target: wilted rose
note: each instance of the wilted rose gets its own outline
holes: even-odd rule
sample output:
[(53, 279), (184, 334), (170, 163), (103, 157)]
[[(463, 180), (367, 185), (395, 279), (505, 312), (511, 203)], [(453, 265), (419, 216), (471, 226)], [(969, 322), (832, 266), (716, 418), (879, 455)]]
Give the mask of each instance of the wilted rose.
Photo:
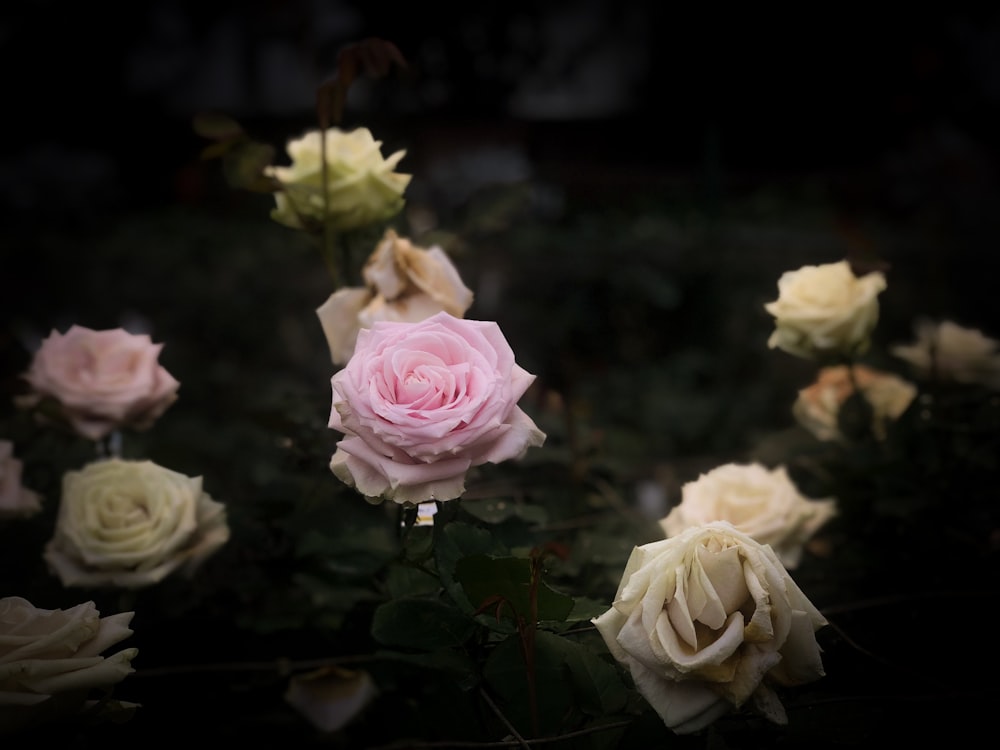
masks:
[(328, 128), (325, 139), (326, 169), (326, 189), (324, 191), (321, 134), (319, 130), (308, 131), (303, 137), (288, 142), (287, 150), (292, 162), (288, 167), (269, 166), (265, 172), (279, 181), (282, 187), (275, 193), (276, 205), (271, 215), (276, 221), (295, 229), (322, 227), (325, 219), (336, 230), (356, 229), (390, 218), (399, 212), (404, 204), (403, 193), (412, 175), (393, 172), (406, 150), (397, 151), (387, 158), (383, 158), (380, 149), (382, 142), (375, 140), (367, 127), (345, 132), (337, 128)]
[(796, 568), (801, 559), (803, 546), (836, 512), (835, 501), (830, 499), (814, 500), (801, 495), (783, 466), (772, 469), (758, 463), (731, 463), (714, 468), (682, 486), (682, 500), (659, 522), (667, 537), (680, 535), (687, 528), (717, 521), (729, 521), (740, 531), (773, 548), (786, 569)]
[(33, 515), (41, 510), (41, 497), (35, 492), (22, 486), (22, 462), (14, 457), (12, 442), (5, 440), (0, 440), (0, 520), (27, 517)]
[(827, 622), (793, 581), (772, 549), (723, 521), (688, 528), (677, 535), (633, 549), (611, 608), (593, 621), (613, 656), (629, 670), (637, 688), (670, 729), (681, 735), (702, 729), (732, 710), (749, 704), (774, 723), (787, 724), (787, 715), (774, 687), (800, 685), (820, 678), (824, 672), (815, 632)]
[(201, 477), (189, 477), (151, 462), (112, 458), (87, 464), (82, 470), (67, 472), (64, 477), (54, 536), (45, 547), (44, 557), (65, 586), (111, 586), (138, 588), (157, 583), (179, 568), (189, 574), (229, 539), (225, 507), (204, 492)]
[(79, 711), (86, 706), (93, 689), (108, 690), (132, 672), (131, 661), (137, 654), (137, 648), (126, 648), (106, 657), (100, 654), (134, 633), (129, 627), (134, 612), (126, 612), (102, 618), (94, 603), (89, 601), (64, 610), (37, 608), (21, 596), (0, 598), (0, 731), (20, 730)]
[(916, 340), (914, 344), (893, 346), (890, 350), (893, 355), (906, 361), (923, 377), (968, 384), (979, 384), (1000, 390), (1000, 341), (986, 336), (979, 330), (964, 327), (948, 320), (937, 323), (927, 320), (920, 320), (916, 325)]
[(822, 368), (813, 384), (800, 391), (792, 409), (795, 419), (818, 439), (827, 441), (843, 439), (839, 424), (841, 408), (855, 392), (855, 384), (871, 408), (872, 417), (871, 432), (879, 439), (885, 439), (888, 423), (899, 418), (910, 405), (917, 394), (917, 389), (914, 385), (891, 373), (881, 371), (861, 365), (853, 365), (853, 380), (848, 366), (834, 366)]
[(416, 504), (427, 501), (456, 499), (465, 491), (465, 478), (470, 467), (521, 457), (529, 447), (541, 445), (546, 437), (516, 404), (536, 377), (516, 364), (513, 352), (496, 323), (461, 319), (442, 312), (416, 323), (382, 321), (360, 331), (355, 352), (345, 367), (331, 378), (333, 398), (329, 427), (344, 433), (329, 466), (336, 476), (369, 498)]
[(778, 281), (779, 297), (776, 301), (765, 304), (765, 308), (775, 319), (775, 329), (767, 341), (770, 348), (779, 348), (791, 354), (809, 359), (856, 355), (864, 352), (870, 345), (870, 336), (877, 322), (879, 313), (878, 294), (887, 287), (884, 275), (877, 271), (857, 277), (846, 260), (837, 263), (805, 267), (782, 274)]
[(74, 325), (63, 334), (53, 330), (34, 354), (25, 378), (31, 389), (30, 393), (19, 398), (19, 406), (31, 408), (45, 401), (53, 401), (60, 415), (81, 435), (93, 440), (100, 440), (118, 428), (147, 429), (177, 399), (178, 381), (159, 364), (158, 359), (163, 345), (153, 343), (148, 335), (130, 333), (122, 329), (96, 330)]
[(417, 322), (442, 311), (461, 318), (472, 304), (474, 294), (465, 285), (448, 255), (439, 246), (423, 249), (389, 228), (362, 269), (365, 287), (346, 287), (338, 290), (316, 311), (328, 343), (333, 363), (339, 365), (345, 364), (353, 352), (359, 328), (370, 328), (375, 321)]
[(293, 676), (290, 680), (284, 696), (285, 700), (321, 732), (334, 732), (346, 725), (360, 713), (377, 695), (377, 687), (368, 672), (351, 670), (336, 666), (328, 666), (306, 673)]

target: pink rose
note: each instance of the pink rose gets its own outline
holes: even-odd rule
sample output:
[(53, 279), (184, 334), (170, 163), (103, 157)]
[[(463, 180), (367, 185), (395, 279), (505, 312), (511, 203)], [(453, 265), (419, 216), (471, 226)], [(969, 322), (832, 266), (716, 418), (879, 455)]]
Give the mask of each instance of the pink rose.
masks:
[(153, 343), (148, 335), (132, 334), (120, 328), (100, 331), (74, 325), (64, 335), (54, 331), (41, 344), (24, 376), (33, 391), (19, 401), (22, 406), (31, 407), (48, 398), (57, 403), (62, 415), (78, 433), (93, 440), (100, 440), (119, 427), (146, 429), (176, 400), (179, 383), (157, 361), (163, 345)]
[(516, 404), (536, 378), (515, 363), (511, 348), (496, 323), (462, 319), (442, 312), (417, 323), (381, 321), (360, 331), (353, 357), (331, 379), (333, 398), (329, 427), (345, 433), (329, 465), (336, 476), (369, 498), (386, 498), (402, 504), (458, 498), (465, 490), (465, 476), (470, 467), (522, 457), (529, 447), (542, 445), (546, 436)]

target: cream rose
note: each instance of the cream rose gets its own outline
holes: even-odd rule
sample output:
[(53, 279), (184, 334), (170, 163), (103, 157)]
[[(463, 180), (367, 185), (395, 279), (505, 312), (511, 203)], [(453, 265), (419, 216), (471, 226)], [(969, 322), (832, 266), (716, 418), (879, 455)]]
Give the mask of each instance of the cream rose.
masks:
[(447, 254), (439, 246), (423, 249), (389, 228), (361, 270), (366, 286), (362, 288), (349, 287), (338, 290), (316, 311), (328, 343), (334, 365), (345, 365), (353, 352), (359, 329), (371, 327), (376, 321), (417, 322), (442, 311), (461, 318), (472, 304), (474, 294), (465, 285)]
[(516, 404), (536, 378), (515, 363), (511, 348), (495, 322), (464, 320), (442, 312), (417, 323), (381, 322), (360, 331), (355, 352), (346, 366), (331, 378), (333, 398), (329, 427), (344, 433), (329, 466), (336, 476), (369, 498), (388, 498), (400, 504), (455, 499), (465, 492), (465, 478), (470, 467), (521, 457), (529, 447), (541, 445), (546, 437)]
[(937, 323), (922, 319), (916, 326), (916, 340), (913, 344), (892, 346), (890, 352), (895, 356), (906, 361), (923, 377), (934, 378), (968, 384), (979, 384), (1000, 390), (1000, 342), (984, 335), (981, 331), (964, 327), (948, 320)]
[(855, 391), (855, 383), (872, 409), (872, 430), (877, 439), (885, 439), (888, 423), (899, 418), (910, 405), (917, 394), (916, 386), (892, 374), (861, 365), (854, 365), (854, 383), (848, 366), (822, 367), (815, 382), (807, 388), (800, 390), (792, 408), (793, 417), (819, 440), (828, 441), (843, 439), (839, 426), (839, 419), (841, 407)]
[(41, 498), (37, 493), (24, 487), (21, 479), (23, 466), (22, 462), (14, 457), (12, 442), (5, 440), (0, 440), (0, 520), (27, 517), (38, 513), (41, 509)]
[(612, 607), (593, 621), (615, 659), (629, 669), (636, 687), (669, 728), (679, 735), (703, 729), (729, 711), (749, 704), (774, 723), (787, 724), (787, 715), (773, 686), (792, 686), (815, 680), (824, 675), (820, 648), (814, 634), (827, 622), (789, 575), (772, 549), (723, 521), (688, 528), (676, 536), (634, 548), (627, 564)]
[(292, 162), (288, 167), (269, 166), (264, 172), (280, 181), (280, 188), (275, 194), (276, 205), (271, 215), (276, 221), (295, 229), (322, 228), (325, 219), (337, 230), (357, 229), (390, 218), (399, 212), (404, 204), (403, 194), (412, 176), (393, 171), (407, 152), (400, 150), (383, 159), (380, 150), (382, 141), (376, 141), (367, 127), (345, 132), (335, 127), (326, 130), (325, 149), (327, 167), (326, 192), (323, 186), (323, 150), (320, 130), (309, 131), (302, 137), (288, 142), (287, 150)]
[(18, 400), (19, 406), (31, 408), (46, 400), (53, 401), (64, 419), (82, 436), (99, 441), (118, 428), (148, 429), (177, 398), (179, 382), (159, 364), (158, 359), (163, 345), (153, 343), (148, 335), (130, 333), (122, 329), (96, 330), (74, 325), (64, 334), (54, 331), (40, 344), (24, 376), (32, 391)]
[(791, 354), (809, 359), (856, 355), (864, 352), (870, 344), (870, 336), (877, 322), (879, 313), (878, 294), (887, 287), (883, 273), (873, 272), (861, 277), (855, 276), (848, 262), (842, 261), (837, 263), (806, 267), (783, 273), (778, 282), (779, 296), (776, 301), (765, 304), (765, 308), (775, 319), (775, 328), (768, 341), (769, 348), (779, 348)]
[(659, 523), (667, 537), (677, 536), (689, 527), (702, 525), (715, 521), (729, 521), (740, 531), (773, 548), (786, 569), (795, 569), (801, 560), (803, 546), (836, 512), (834, 499), (814, 500), (801, 495), (783, 467), (770, 469), (759, 463), (740, 464), (730, 463), (718, 467), (683, 485), (681, 501)]
[(106, 657), (100, 655), (133, 633), (129, 626), (134, 613), (128, 612), (102, 617), (92, 600), (64, 610), (37, 608), (24, 598), (13, 596), (0, 599), (0, 730), (19, 730), (52, 718), (54, 714), (85, 708), (91, 689), (109, 689), (135, 670), (130, 666), (138, 651), (134, 648), (122, 649)]
[(150, 461), (134, 461), (112, 458), (91, 463), (79, 471), (67, 472), (64, 477), (54, 536), (46, 546), (44, 557), (65, 586), (112, 586), (138, 588), (159, 582), (178, 568), (189, 574), (229, 539), (225, 508), (203, 491), (201, 477), (189, 477), (162, 467)]

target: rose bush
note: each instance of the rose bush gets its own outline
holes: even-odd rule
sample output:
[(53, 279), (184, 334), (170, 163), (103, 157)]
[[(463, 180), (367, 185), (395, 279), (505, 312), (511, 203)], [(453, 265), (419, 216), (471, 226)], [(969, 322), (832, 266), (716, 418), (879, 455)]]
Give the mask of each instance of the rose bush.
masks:
[(779, 298), (763, 306), (775, 319), (775, 329), (767, 341), (769, 348), (779, 348), (791, 354), (808, 359), (856, 355), (864, 352), (870, 344), (870, 335), (877, 322), (879, 313), (878, 294), (887, 287), (883, 273), (873, 272), (857, 277), (846, 260), (836, 263), (804, 267), (783, 273), (778, 282)]
[(264, 172), (281, 183), (275, 195), (276, 204), (271, 216), (280, 223), (296, 230), (323, 226), (324, 220), (337, 230), (355, 229), (390, 218), (399, 212), (404, 204), (403, 194), (412, 176), (393, 171), (407, 152), (400, 150), (383, 159), (380, 149), (383, 142), (375, 140), (367, 127), (345, 132), (338, 128), (328, 128), (325, 135), (326, 187), (324, 191), (322, 132), (313, 130), (287, 143), (287, 151), (293, 162), (288, 167), (270, 166)]
[(38, 493), (26, 488), (22, 484), (22, 462), (14, 457), (12, 442), (5, 440), (0, 440), (0, 520), (15, 518), (21, 518), (37, 514), (41, 509), (41, 499)]
[(189, 477), (148, 461), (133, 461), (113, 458), (90, 463), (82, 469), (65, 473), (54, 534), (43, 552), (46, 561), (65, 586), (111, 586), (137, 588), (156, 583), (178, 569), (190, 573), (229, 539), (225, 507), (203, 491), (201, 477)]
[(153, 343), (148, 335), (129, 333), (123, 329), (99, 330), (73, 325), (63, 334), (53, 330), (36, 351), (24, 377), (31, 391), (17, 400), (20, 407), (32, 408), (44, 402), (54, 403), (60, 416), (79, 434), (93, 440), (100, 440), (118, 428), (148, 429), (177, 398), (179, 382), (157, 361), (163, 345)]
[(102, 618), (94, 603), (89, 601), (64, 610), (37, 608), (21, 596), (0, 597), (0, 731), (18, 730), (85, 708), (91, 689), (109, 689), (135, 670), (130, 666), (138, 651), (134, 648), (122, 649), (107, 657), (100, 655), (133, 633), (129, 626), (134, 613), (126, 612)]
[(787, 723), (787, 716), (774, 686), (793, 686), (815, 680), (824, 675), (820, 648), (814, 634), (827, 622), (790, 577), (773, 550), (723, 520), (689, 528), (674, 537), (633, 548), (611, 608), (593, 621), (615, 659), (629, 669), (636, 687), (669, 728), (679, 735), (698, 731), (734, 709), (749, 704), (774, 723)]
[(948, 320), (935, 323), (928, 320), (919, 320), (916, 325), (916, 342), (906, 345), (895, 345), (889, 349), (893, 355), (909, 363), (921, 377), (967, 384), (982, 384), (1000, 390), (1000, 342), (984, 335), (981, 331), (964, 327)]
[(793, 415), (798, 422), (818, 439), (825, 441), (839, 440), (843, 438), (839, 423), (842, 405), (855, 393), (855, 385), (871, 408), (872, 415), (871, 432), (879, 439), (885, 439), (888, 423), (899, 418), (908, 408), (917, 394), (917, 387), (894, 374), (861, 365), (853, 365), (853, 380), (848, 366), (835, 366), (822, 368), (813, 384), (799, 391), (792, 408)]
[(759, 542), (771, 546), (788, 570), (797, 567), (801, 559), (803, 546), (836, 512), (835, 500), (814, 500), (802, 496), (782, 465), (772, 470), (759, 463), (740, 464), (732, 463), (714, 468), (682, 486), (682, 499), (659, 524), (668, 537), (677, 536), (689, 527), (702, 525), (715, 521), (727, 521)]
[(329, 464), (333, 474), (369, 498), (386, 498), (402, 504), (458, 498), (465, 490), (465, 478), (470, 467), (521, 457), (529, 447), (542, 445), (545, 435), (516, 404), (536, 378), (515, 363), (513, 352), (496, 323), (461, 319), (442, 312), (417, 323), (380, 321), (359, 332), (356, 350), (346, 366), (331, 378), (333, 400), (328, 427), (344, 433)]
[(400, 237), (389, 228), (362, 268), (365, 287), (346, 287), (338, 290), (316, 311), (328, 343), (333, 364), (344, 365), (353, 352), (360, 328), (370, 328), (373, 323), (380, 320), (418, 322), (442, 310), (456, 317), (462, 317), (472, 304), (474, 294), (464, 284), (457, 270), (444, 250), (437, 246), (425, 249), (415, 245), (407, 238)]

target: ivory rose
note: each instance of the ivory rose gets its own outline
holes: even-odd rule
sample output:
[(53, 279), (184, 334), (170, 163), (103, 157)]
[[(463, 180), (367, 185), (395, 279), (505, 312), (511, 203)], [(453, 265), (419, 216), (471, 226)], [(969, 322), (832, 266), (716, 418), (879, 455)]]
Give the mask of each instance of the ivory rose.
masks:
[(316, 311), (328, 343), (334, 365), (344, 365), (353, 352), (359, 329), (380, 320), (417, 322), (443, 310), (456, 317), (462, 317), (472, 304), (474, 294), (464, 284), (457, 270), (444, 250), (437, 245), (425, 250), (389, 228), (361, 270), (366, 286), (340, 288)]
[(130, 665), (138, 652), (136, 648), (124, 648), (106, 657), (100, 655), (133, 633), (129, 626), (134, 613), (128, 612), (102, 617), (92, 600), (64, 609), (39, 609), (20, 596), (0, 597), (0, 731), (15, 731), (51, 719), (55, 715), (84, 708), (92, 689), (109, 689), (135, 670)]
[(393, 171), (407, 152), (400, 150), (383, 159), (380, 149), (382, 142), (375, 140), (367, 127), (347, 131), (330, 127), (326, 132), (326, 191), (324, 191), (321, 131), (313, 130), (287, 143), (287, 150), (292, 162), (288, 167), (273, 166), (266, 168), (265, 173), (279, 180), (280, 188), (275, 194), (276, 205), (271, 215), (278, 222), (294, 229), (322, 228), (325, 218), (335, 230), (357, 229), (395, 216), (404, 206), (403, 193), (412, 176)]
[(890, 353), (906, 361), (923, 377), (968, 384), (979, 384), (1000, 390), (1000, 342), (984, 335), (980, 330), (963, 327), (947, 319), (938, 323), (921, 319), (916, 325), (916, 341), (908, 345), (891, 346)]
[(825, 441), (839, 440), (843, 438), (839, 425), (841, 407), (855, 391), (855, 383), (872, 409), (872, 432), (879, 439), (885, 439), (887, 426), (890, 421), (898, 419), (910, 405), (917, 394), (917, 389), (914, 385), (891, 373), (881, 371), (861, 365), (854, 365), (853, 383), (848, 366), (822, 367), (814, 384), (800, 390), (792, 408), (794, 418), (818, 439)]
[(682, 499), (659, 524), (668, 537), (677, 536), (687, 528), (717, 521), (727, 521), (759, 542), (772, 547), (786, 569), (795, 569), (801, 560), (803, 546), (836, 512), (834, 499), (814, 500), (802, 496), (782, 465), (771, 470), (760, 463), (731, 463), (714, 468), (682, 486)]
[(58, 411), (77, 433), (92, 440), (100, 440), (118, 428), (148, 429), (177, 398), (179, 382), (157, 361), (163, 345), (153, 343), (148, 335), (129, 333), (123, 329), (99, 330), (73, 325), (63, 334), (53, 330), (36, 351), (24, 376), (31, 392), (19, 399), (19, 406), (31, 408), (48, 399), (56, 404)]
[(90, 463), (81, 470), (67, 472), (64, 476), (54, 535), (45, 548), (44, 557), (65, 586), (112, 586), (138, 588), (157, 583), (179, 568), (189, 574), (229, 539), (225, 508), (204, 492), (201, 477), (189, 477), (151, 462), (111, 458)]
[(636, 687), (671, 730), (680, 735), (698, 731), (732, 710), (749, 704), (773, 723), (787, 724), (787, 715), (774, 687), (800, 685), (817, 679), (825, 674), (815, 633), (827, 622), (794, 582), (770, 546), (762, 544), (723, 520), (689, 528), (677, 535), (633, 549), (611, 608), (593, 621), (615, 659), (629, 669)]
[(864, 352), (870, 344), (870, 336), (877, 322), (879, 313), (878, 294), (886, 288), (885, 275), (876, 271), (857, 278), (846, 260), (837, 263), (809, 266), (783, 273), (778, 282), (779, 295), (778, 300), (765, 304), (765, 308), (775, 319), (775, 328), (768, 341), (769, 348), (779, 348), (791, 354), (808, 359), (827, 358), (835, 356), (853, 356)]
[(354, 355), (331, 379), (333, 395), (329, 427), (344, 433), (329, 466), (337, 477), (371, 499), (384, 498), (403, 504), (458, 498), (465, 490), (465, 478), (470, 467), (521, 457), (529, 447), (542, 445), (545, 435), (516, 404), (536, 378), (515, 363), (514, 353), (495, 322), (459, 319), (443, 311), (417, 323), (380, 321), (360, 331)]
[(13, 443), (6, 440), (0, 440), (0, 520), (15, 518), (21, 518), (37, 514), (41, 509), (41, 497), (35, 492), (22, 486), (22, 462), (14, 457), (13, 450)]

